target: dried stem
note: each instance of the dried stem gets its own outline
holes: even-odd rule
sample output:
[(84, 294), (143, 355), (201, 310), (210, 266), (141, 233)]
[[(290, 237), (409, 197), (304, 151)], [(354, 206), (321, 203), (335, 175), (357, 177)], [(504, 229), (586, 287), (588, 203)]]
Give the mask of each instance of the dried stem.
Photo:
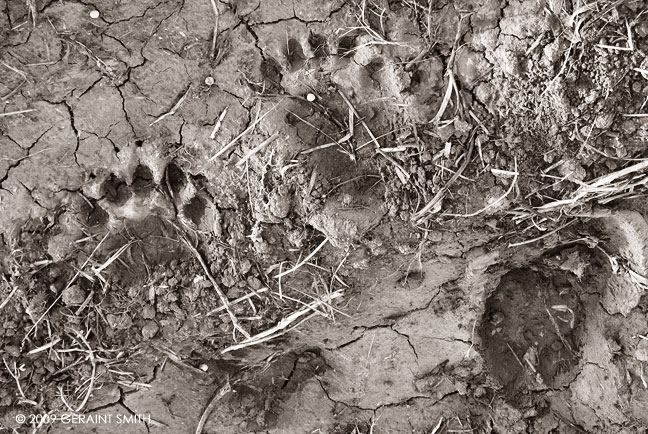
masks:
[(210, 51), (210, 60), (214, 59), (216, 52), (216, 46), (218, 34), (219, 20), (220, 15), (217, 7), (216, 0), (211, 0), (211, 4), (215, 15), (214, 22), (214, 26), (213, 30), (212, 41)]

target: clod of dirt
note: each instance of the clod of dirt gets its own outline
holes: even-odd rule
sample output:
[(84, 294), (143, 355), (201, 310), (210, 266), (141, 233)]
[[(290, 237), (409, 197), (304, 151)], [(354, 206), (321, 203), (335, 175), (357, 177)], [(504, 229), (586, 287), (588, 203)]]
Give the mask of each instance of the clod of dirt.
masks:
[(634, 354), (636, 359), (643, 362), (648, 362), (648, 339), (641, 338), (641, 339), (636, 349), (635, 354)]
[(122, 330), (126, 330), (130, 329), (133, 323), (131, 317), (126, 313), (121, 314), (110, 314), (106, 315), (106, 318), (110, 327), (114, 329)]
[(486, 73), (487, 73), (491, 66), (482, 53), (477, 52), (467, 47), (463, 47), (457, 51), (456, 65), (457, 69), (457, 75), (461, 83), (469, 89), (473, 88), (476, 81)]
[(619, 313), (626, 315), (638, 305), (645, 290), (645, 276), (648, 276), (648, 224), (644, 218), (639, 212), (627, 210), (619, 210), (605, 215), (600, 219), (603, 229), (609, 238), (609, 245), (616, 250), (609, 253), (618, 255), (627, 266), (620, 269), (610, 277), (602, 302), (607, 311), (612, 314)]
[(323, 209), (311, 216), (309, 222), (313, 227), (326, 235), (334, 246), (346, 249), (379, 223), (387, 211), (384, 207), (376, 191), (365, 191), (361, 189), (350, 193), (343, 193), (329, 198)]
[(62, 300), (66, 306), (72, 306), (79, 305), (83, 303), (86, 297), (85, 291), (81, 289), (78, 285), (73, 285), (64, 290), (62, 294)]
[(157, 333), (159, 330), (159, 326), (153, 321), (147, 321), (145, 325), (143, 326), (142, 331), (142, 335), (143, 335), (145, 339), (150, 339), (154, 337)]

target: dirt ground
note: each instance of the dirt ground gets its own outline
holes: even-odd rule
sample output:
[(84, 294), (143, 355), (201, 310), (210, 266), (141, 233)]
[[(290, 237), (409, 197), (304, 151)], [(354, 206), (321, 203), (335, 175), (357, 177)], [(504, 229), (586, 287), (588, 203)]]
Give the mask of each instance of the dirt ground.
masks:
[(648, 433), (648, 207), (644, 187), (648, 182), (648, 11), (647, 1), (493, 0), (190, 0), (128, 1), (0, 0), (0, 373), (0, 433), (305, 433), (366, 434), (401, 433)]

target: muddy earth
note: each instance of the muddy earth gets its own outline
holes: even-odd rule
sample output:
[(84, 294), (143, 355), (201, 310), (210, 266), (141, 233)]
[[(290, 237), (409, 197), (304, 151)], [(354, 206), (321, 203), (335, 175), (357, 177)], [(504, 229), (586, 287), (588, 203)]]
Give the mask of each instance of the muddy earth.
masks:
[(648, 151), (648, 2), (641, 0), (594, 1), (544, 0), (148, 0), (134, 1), (0, 0), (0, 429), (0, 433), (305, 433), (366, 434), (401, 433), (648, 433)]

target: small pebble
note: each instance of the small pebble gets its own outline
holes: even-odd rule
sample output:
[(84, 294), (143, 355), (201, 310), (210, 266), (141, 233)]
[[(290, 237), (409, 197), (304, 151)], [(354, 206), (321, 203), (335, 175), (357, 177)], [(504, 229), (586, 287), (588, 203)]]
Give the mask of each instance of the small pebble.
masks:
[(316, 100), (316, 96), (314, 94), (310, 93), (308, 93), (306, 97), (307, 101), (312, 102), (314, 102)]
[(199, 369), (204, 372), (207, 372), (209, 368), (208, 365), (203, 363), (203, 364), (200, 365)]
[(95, 19), (99, 18), (100, 16), (100, 12), (97, 10), (92, 10), (90, 13), (90, 18)]
[(205, 78), (205, 83), (207, 86), (211, 86), (214, 85), (215, 81), (213, 77), (209, 76)]

